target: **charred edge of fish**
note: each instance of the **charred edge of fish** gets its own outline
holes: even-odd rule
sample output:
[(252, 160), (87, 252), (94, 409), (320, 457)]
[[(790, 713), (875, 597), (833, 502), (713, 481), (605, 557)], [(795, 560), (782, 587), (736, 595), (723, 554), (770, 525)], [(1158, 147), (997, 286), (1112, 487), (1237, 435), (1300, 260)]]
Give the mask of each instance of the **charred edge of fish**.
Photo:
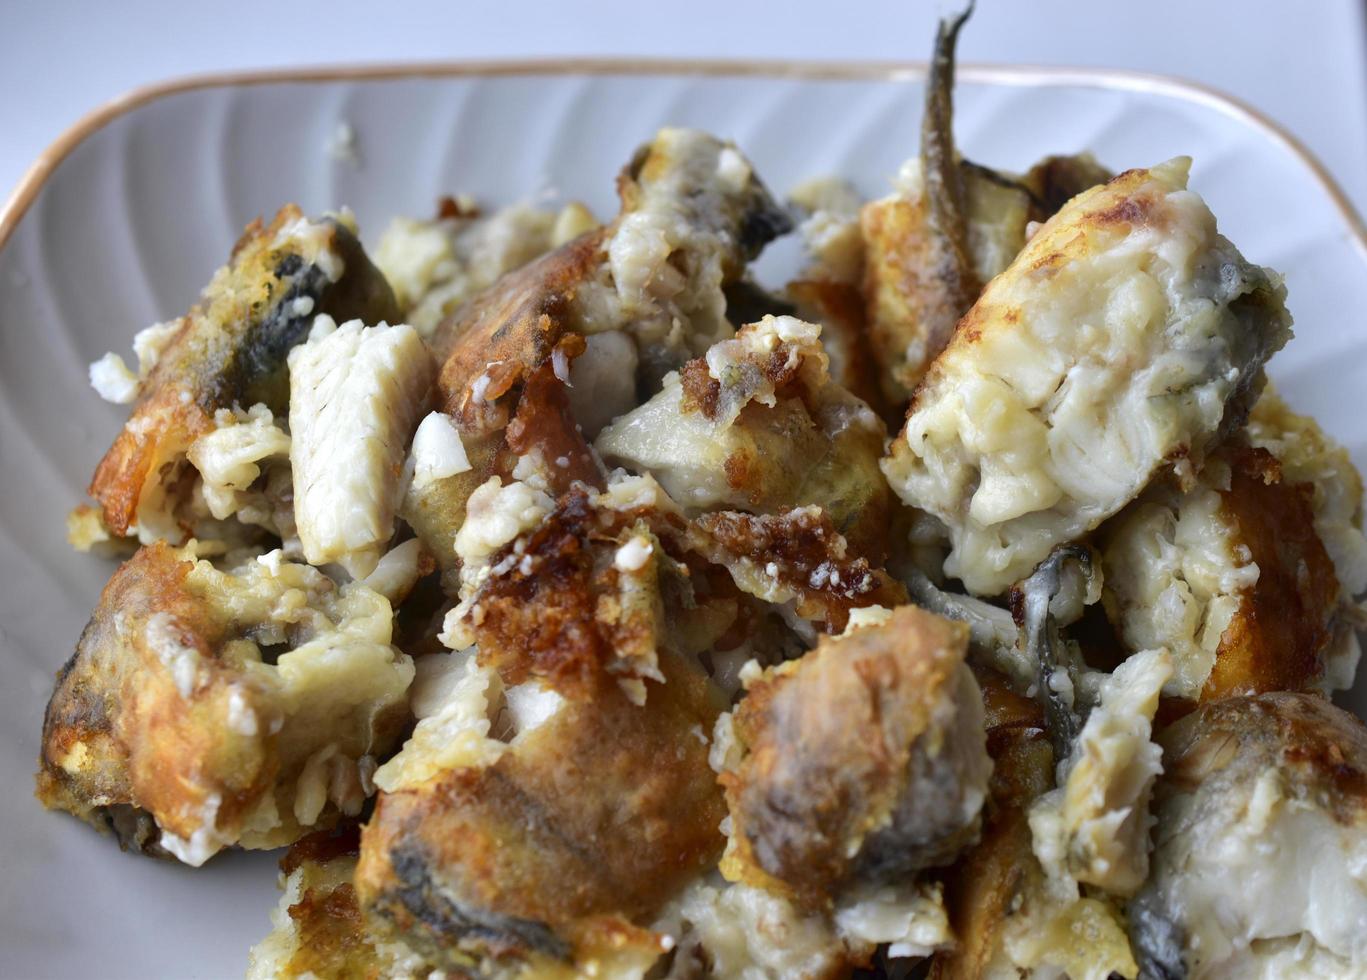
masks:
[[(390, 894), (402, 908), (429, 928), (435, 936), (450, 939), (463, 947), (471, 941), (487, 947), (496, 958), (513, 950), (532, 950), (560, 960), (567, 960), (572, 952), (568, 944), (543, 923), (461, 907), (450, 900), (430, 874), (431, 860), (419, 847), (401, 845), (390, 852), (390, 862), (399, 884)], [(384, 914), (383, 899), (379, 911)]]

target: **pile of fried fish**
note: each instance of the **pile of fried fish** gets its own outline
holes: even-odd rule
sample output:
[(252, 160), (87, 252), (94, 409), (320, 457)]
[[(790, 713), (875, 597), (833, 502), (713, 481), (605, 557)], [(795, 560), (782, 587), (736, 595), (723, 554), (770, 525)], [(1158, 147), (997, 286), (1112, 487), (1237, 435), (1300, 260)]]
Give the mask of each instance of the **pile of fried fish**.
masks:
[[(1270, 390), (1263, 365), (1292, 335), (1281, 282), (1220, 235), (1181, 158), (1113, 176), (1089, 156), (1050, 157), (1020, 176), (967, 162), (951, 139), (953, 50), (961, 20), (940, 25), (919, 152), (885, 198), (866, 202), (841, 181), (815, 180), (776, 202), (737, 147), (701, 132), (666, 128), (638, 150), (618, 178), (621, 212), (603, 224), (580, 205), (484, 212), (469, 198), (446, 198), (433, 221), (397, 219), (368, 256), (347, 213), (310, 219), (293, 206), (249, 227), (188, 315), (138, 334), (136, 371), (111, 354), (91, 367), (98, 391), (133, 408), (68, 525), (75, 546), (124, 557), (57, 682), (44, 722), (38, 795), (137, 851), (198, 866), (224, 849), (286, 848), (273, 930), (251, 953), (249, 977), (812, 977), (925, 973), (934, 978), (1344, 976), (1367, 972), (1367, 729), (1327, 697), (1353, 683), (1367, 574), (1360, 480), (1344, 450)], [(797, 230), (809, 255), (796, 282), (766, 290), (746, 270), (769, 241)]]

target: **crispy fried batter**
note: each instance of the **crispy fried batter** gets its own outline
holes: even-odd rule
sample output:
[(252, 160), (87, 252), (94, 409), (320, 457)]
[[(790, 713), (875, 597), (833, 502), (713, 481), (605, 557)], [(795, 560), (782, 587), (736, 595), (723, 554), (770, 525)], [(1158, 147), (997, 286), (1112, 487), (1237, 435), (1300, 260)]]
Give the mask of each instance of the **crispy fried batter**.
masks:
[(1323, 654), (1331, 635), (1331, 620), (1337, 606), (1339, 588), (1333, 565), (1316, 532), (1310, 502), (1312, 490), (1308, 485), (1283, 482), (1277, 460), (1263, 449), (1232, 450), (1231, 488), (1222, 494), (1224, 507), (1259, 571), (1256, 583), (1242, 593), (1237, 611), (1221, 637), (1213, 668), (1201, 692), (1201, 700), (1274, 690), (1303, 690), (1313, 686), (1324, 674)]
[(851, 609), (876, 605), (891, 607), (907, 603), (905, 588), (881, 569), (873, 567), (868, 559), (848, 548), (827, 514), (818, 507), (804, 507), (781, 514), (762, 516), (726, 511), (702, 515), (689, 526), (689, 545), (711, 561), (728, 569), (741, 591), (775, 603), (794, 602), (798, 616), (821, 621), (830, 632), (844, 630)]
[[(357, 583), (340, 592), (316, 570), (283, 562), (278, 575), (263, 564), (230, 576), (159, 543), (142, 549), (111, 578), (71, 660), (60, 673), (45, 718), (38, 796), (48, 807), (66, 810), (102, 830), (120, 832), (122, 844), (200, 864), (223, 846), (273, 847), (294, 840), (310, 826), (327, 826), (344, 810), (357, 812), (365, 797), (358, 768), (362, 756), (384, 754), (394, 746), (407, 724), (406, 691), (413, 672), (410, 660), (389, 646), (391, 608), (384, 598)], [(143, 821), (128, 821), (128, 806), (151, 815), (160, 837)], [(268, 664), (257, 642), (290, 648)]]
[(234, 247), (229, 264), (214, 276), (197, 305), (183, 318), (141, 388), (129, 420), (97, 468), (88, 491), (102, 506), (106, 526), (118, 536), (134, 533), (141, 505), (150, 505), (159, 483), (170, 481), (193, 440), (213, 427), (214, 414), (220, 409), (263, 403), (280, 415), (287, 396), (284, 360), (291, 347), (305, 339), (314, 315), (327, 312), (339, 322), (358, 317), (369, 323), (397, 320), (397, 308), (387, 282), (370, 263), (352, 231), (336, 219), (307, 223), (296, 206), (288, 205), (265, 227), (259, 220), (250, 225)]
[(689, 733), (709, 731), (721, 706), (717, 693), (698, 669), (667, 653), (660, 657), (665, 683), (652, 687), (646, 707), (634, 705), (611, 680), (602, 679), (591, 696), (568, 701), (552, 718), (520, 736), (488, 767), (450, 769), (422, 784), (383, 795), (363, 838), (357, 889), (378, 931), (398, 935), (445, 967), (465, 971), (486, 958), (516, 962), (534, 955), (573, 960), (602, 940), (594, 934), (613, 927), (629, 939), (632, 921), (645, 921), (680, 885), (718, 859), (723, 841), (717, 828), (725, 810), (708, 761), (705, 740)]
[[(605, 671), (627, 677), (653, 676), (657, 647), (672, 640), (666, 634), (659, 576), (659, 542), (644, 523), (627, 513), (596, 507), (585, 490), (577, 489), (565, 495), (538, 528), (491, 556), (491, 571), (465, 608), (464, 618), (471, 624), (481, 663), (496, 667), (507, 683), (518, 684), (532, 676), (546, 679), (554, 688), (570, 696), (586, 696), (595, 690)], [(638, 540), (644, 553), (637, 567), (625, 567), (615, 560), (619, 550)]]
[(1287, 481), (1276, 458), (1264, 449), (1233, 445), (1212, 458), (1185, 492), (1165, 482), (1151, 489), (1103, 530), (1106, 610), (1130, 653), (1162, 646), (1173, 652), (1175, 673), (1168, 692), (1194, 701), (1275, 690), (1302, 690), (1326, 687), (1326, 662), (1341, 597), (1334, 566), (1317, 532), (1310, 485)]

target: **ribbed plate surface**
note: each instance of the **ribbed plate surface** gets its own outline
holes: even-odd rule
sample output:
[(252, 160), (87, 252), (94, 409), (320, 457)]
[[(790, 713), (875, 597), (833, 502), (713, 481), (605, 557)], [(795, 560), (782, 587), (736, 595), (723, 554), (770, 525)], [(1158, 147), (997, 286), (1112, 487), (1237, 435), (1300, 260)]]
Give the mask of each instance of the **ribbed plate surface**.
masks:
[[(87, 387), (86, 364), (107, 350), (126, 352), (135, 329), (184, 312), (246, 222), (292, 200), (311, 213), (348, 204), (371, 243), (393, 213), (429, 214), (438, 195), (460, 191), (494, 204), (543, 193), (585, 199), (600, 216), (613, 213), (613, 178), (636, 145), (662, 124), (696, 125), (736, 139), (778, 193), (807, 176), (849, 174), (868, 195), (879, 194), (918, 142), (920, 74), (843, 79), (719, 74), (543, 71), (524, 74), (278, 82), (207, 87), (166, 95), (119, 116), (81, 142), (49, 178), (0, 254), (0, 680), (0, 974), (7, 976), (240, 976), (248, 947), (265, 933), (276, 896), (272, 856), (227, 855), (199, 872), (131, 857), (70, 819), (44, 814), (30, 795), (42, 713), (54, 672), (69, 654), (111, 566), (69, 551), (62, 523), (125, 415)], [(1294, 407), (1314, 413), (1367, 466), (1367, 331), (1360, 294), (1367, 277), (1367, 249), (1307, 162), (1271, 132), (1215, 99), (1174, 86), (1095, 74), (969, 70), (962, 76), (956, 104), (958, 139), (966, 155), (993, 166), (1022, 170), (1042, 154), (1089, 148), (1112, 168), (1148, 165), (1181, 153), (1195, 157), (1192, 180), (1246, 256), (1285, 273), (1298, 336), (1270, 371)], [(359, 162), (328, 152), (342, 122), (356, 131)], [(762, 263), (761, 274), (781, 283), (785, 250)]]

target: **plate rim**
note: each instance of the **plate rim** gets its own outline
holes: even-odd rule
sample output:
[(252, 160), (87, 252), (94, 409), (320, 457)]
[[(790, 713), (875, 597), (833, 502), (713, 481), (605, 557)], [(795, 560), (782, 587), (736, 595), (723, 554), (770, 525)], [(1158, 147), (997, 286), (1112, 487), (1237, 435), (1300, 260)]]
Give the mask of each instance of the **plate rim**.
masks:
[[(5, 248), (25, 214), (63, 161), (85, 140), (114, 121), (150, 103), (176, 94), (212, 88), (242, 88), (270, 84), (474, 77), (640, 75), (694, 75), (702, 77), (761, 77), (827, 81), (906, 81), (926, 76), (927, 61), (884, 61), (608, 57), (549, 58), (390, 62), (225, 71), (178, 76), (139, 86), (92, 109), (67, 128), (31, 163), (0, 207), (0, 251)], [(1291, 154), (1328, 197), (1363, 259), (1367, 261), (1367, 224), (1329, 170), (1303, 142), (1269, 115), (1238, 98), (1206, 84), (1168, 75), (1112, 68), (964, 63), (957, 68), (958, 77), (965, 81), (1016, 86), (1079, 86), (1161, 95), (1212, 108), (1256, 130)]]

